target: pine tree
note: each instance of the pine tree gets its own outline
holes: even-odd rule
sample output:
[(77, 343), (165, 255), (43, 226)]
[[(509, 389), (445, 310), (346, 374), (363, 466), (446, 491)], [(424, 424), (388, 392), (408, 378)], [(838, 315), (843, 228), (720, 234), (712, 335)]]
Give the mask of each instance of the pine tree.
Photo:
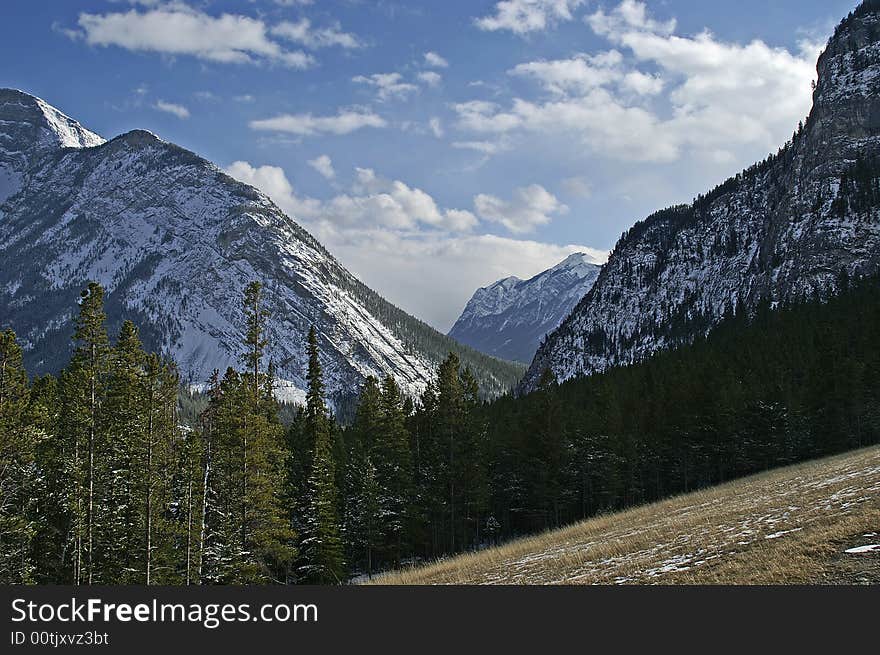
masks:
[(30, 397), (27, 375), (22, 363), (22, 351), (12, 330), (0, 332), (0, 583), (9, 584), (33, 582), (35, 573), (31, 550), (37, 527), (37, 519), (34, 515), (33, 498), (36, 488), (37, 472), (35, 454), (37, 439), (33, 429), (28, 425), (27, 414)]
[(404, 552), (407, 547), (409, 520), (411, 516), (410, 506), (412, 495), (413, 474), (408, 432), (406, 428), (403, 410), (403, 399), (399, 388), (393, 377), (389, 376), (383, 382), (381, 400), (381, 425), (373, 449), (373, 459), (376, 463), (376, 476), (380, 494), (380, 514), (382, 522), (386, 555), (395, 566), (399, 565)]
[(95, 541), (96, 532), (102, 527), (105, 507), (96, 505), (96, 492), (104, 483), (107, 441), (102, 430), (104, 420), (103, 409), (105, 398), (110, 349), (106, 331), (103, 304), (103, 289), (98, 283), (90, 283), (81, 295), (80, 312), (75, 322), (76, 328), (74, 335), (75, 351), (69, 367), (62, 378), (64, 402), (64, 434), (72, 443), (72, 460), (68, 463), (71, 492), (69, 500), (73, 517), (72, 532), (75, 584), (91, 584), (96, 578)]
[(379, 530), (379, 488), (376, 478), (376, 469), (370, 454), (381, 426), (380, 390), (378, 380), (370, 375), (362, 385), (353, 423), (347, 431), (347, 442), (349, 450), (346, 465), (344, 492), (343, 534), (352, 566), (363, 565), (371, 578), (373, 570), (375, 549), (381, 545)]
[(142, 445), (146, 437), (144, 386), (143, 380), (146, 356), (142, 348), (137, 329), (131, 321), (125, 321), (122, 326), (115, 346), (112, 350), (108, 381), (105, 425), (108, 435), (108, 453), (110, 477), (105, 502), (109, 512), (107, 542), (103, 545), (114, 558), (114, 566), (107, 565), (107, 574), (117, 583), (149, 583), (148, 565), (149, 557), (144, 555), (141, 525), (142, 508), (139, 501), (145, 492), (139, 479), (143, 470), (141, 454)]
[(344, 580), (344, 563), (339, 515), (339, 502), (335, 466), (333, 434), (324, 397), (324, 388), (315, 327), (309, 330), (307, 351), (309, 360), (307, 378), (308, 384), (307, 401), (303, 419), (303, 428), (306, 443), (313, 444), (313, 451), (306, 489), (306, 496), (303, 500), (302, 539), (300, 546), (302, 559), (300, 572), (304, 580), (313, 583), (338, 584)]
[(266, 342), (264, 333), (269, 313), (263, 308), (260, 283), (253, 283), (247, 287), (244, 297), (244, 307), (247, 328), (242, 359), (246, 369), (242, 374), (230, 368), (219, 383), (213, 381), (209, 408), (203, 416), (204, 479), (203, 504), (204, 525), (201, 538), (202, 579), (206, 581), (233, 583), (263, 583), (288, 581), (296, 554), (290, 516), (283, 503), (290, 498), (286, 488), (285, 468), (289, 458), (285, 446), (283, 429), (278, 418), (278, 406), (273, 394), (272, 374), (265, 373), (260, 369)]

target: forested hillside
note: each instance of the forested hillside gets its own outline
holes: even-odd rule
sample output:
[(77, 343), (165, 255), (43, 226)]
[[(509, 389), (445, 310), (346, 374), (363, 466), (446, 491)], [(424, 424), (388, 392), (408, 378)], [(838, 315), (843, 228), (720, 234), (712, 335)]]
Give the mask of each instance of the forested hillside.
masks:
[(7, 330), (0, 341), (0, 577), (4, 582), (168, 584), (338, 582), (419, 559), (470, 550), (506, 539), (797, 461), (877, 443), (880, 432), (880, 281), (839, 279), (840, 293), (826, 302), (817, 298), (774, 309), (765, 301), (752, 313), (731, 313), (709, 337), (635, 365), (560, 384), (546, 375), (535, 394), (483, 404), (476, 380), (455, 354), (449, 354), (420, 398), (407, 397), (392, 378), (366, 380), (351, 425), (343, 428), (328, 411), (318, 339), (313, 329), (306, 343), (308, 395), (289, 428), (283, 428), (273, 393), (274, 369), (264, 364), (265, 333), (270, 322), (259, 283), (248, 286), (241, 307), (246, 320), (239, 368), (215, 373), (209, 386), (210, 398), (194, 429), (180, 426), (177, 367), (142, 349), (135, 324), (126, 321), (114, 341), (106, 334), (102, 287), (93, 283), (83, 294), (74, 333), (75, 355), (59, 377), (28, 378), (14, 334)]

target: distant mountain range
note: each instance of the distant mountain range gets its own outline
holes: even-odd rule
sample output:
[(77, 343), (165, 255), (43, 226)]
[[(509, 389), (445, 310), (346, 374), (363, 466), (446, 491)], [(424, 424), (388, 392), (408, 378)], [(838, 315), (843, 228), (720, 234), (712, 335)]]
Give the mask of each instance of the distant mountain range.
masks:
[(850, 277), (876, 273), (880, 268), (880, 1), (866, 1), (840, 24), (818, 61), (818, 77), (811, 114), (780, 152), (742, 172), (692, 203), (663, 210), (638, 223), (622, 236), (591, 290), (540, 348), (519, 391), (533, 390), (544, 371), (551, 369), (560, 381), (640, 360), (657, 351), (687, 342), (709, 331), (721, 318), (736, 310), (751, 310), (764, 300), (774, 304), (830, 294)]
[(555, 266), (527, 280), (509, 277), (477, 290), (450, 331), (449, 336), (480, 351), (503, 359), (530, 363), (544, 336), (558, 326), (596, 281), (600, 268), (587, 254), (575, 253)]
[(472, 351), (392, 305), (349, 273), (309, 234), (258, 190), (234, 180), (202, 157), (138, 129), (107, 141), (40, 99), (15, 89), (0, 91), (0, 296), (0, 327), (12, 326), (25, 346), (27, 368), (37, 373), (58, 371), (67, 361), (79, 293), (90, 279), (104, 284), (111, 331), (129, 317), (139, 325), (146, 345), (174, 357), (190, 384), (205, 384), (212, 370), (238, 364), (244, 325), (241, 301), (244, 286), (255, 279), (263, 282), (270, 312), (268, 356), (276, 363), (283, 397), (301, 400), (305, 386), (305, 338), (311, 324), (317, 327), (330, 399), (340, 400), (356, 393), (365, 376), (393, 375), (407, 393), (416, 394), (425, 387), (439, 361), (451, 351), (457, 351), (489, 396), (513, 387), (524, 368)]

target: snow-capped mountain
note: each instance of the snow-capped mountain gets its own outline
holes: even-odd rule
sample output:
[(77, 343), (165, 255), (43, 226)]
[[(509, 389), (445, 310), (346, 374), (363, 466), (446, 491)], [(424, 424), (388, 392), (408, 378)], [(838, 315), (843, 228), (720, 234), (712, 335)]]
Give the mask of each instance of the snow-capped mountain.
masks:
[(238, 364), (244, 321), (241, 302), (244, 287), (254, 279), (264, 282), (267, 306), (271, 312), (269, 355), (276, 364), (285, 397), (301, 398), (305, 383), (305, 336), (313, 323), (318, 329), (328, 391), (333, 399), (350, 396), (366, 375), (393, 375), (408, 394), (424, 389), (436, 363), (452, 349), (475, 371), (483, 389), (492, 395), (512, 386), (521, 370), (463, 347), (392, 305), (351, 275), (309, 234), (257, 190), (230, 177), (209, 162), (146, 131), (134, 130), (106, 142), (41, 100), (20, 91), (0, 90), (0, 290), (0, 325), (14, 328), (26, 349), (27, 364), (34, 372), (56, 371), (67, 362), (79, 292), (90, 279), (100, 282), (107, 289), (106, 304), (111, 330), (127, 317), (136, 320), (146, 344), (175, 358), (188, 382), (202, 385), (214, 370)]
[(476, 291), (449, 333), (451, 337), (482, 352), (504, 359), (530, 363), (543, 337), (557, 327), (592, 286), (598, 276), (600, 268), (587, 254), (574, 253), (557, 265), (527, 280), (509, 277)]
[(818, 77), (812, 113), (790, 142), (779, 153), (737, 175), (692, 204), (665, 209), (640, 222), (622, 236), (592, 289), (539, 350), (519, 390), (533, 390), (544, 370), (551, 369), (561, 381), (641, 359), (658, 350), (686, 342), (707, 331), (736, 306), (752, 308), (763, 298), (775, 303), (832, 292), (842, 277), (876, 273), (880, 268), (880, 14), (880, 1), (863, 2), (838, 28), (818, 62)]

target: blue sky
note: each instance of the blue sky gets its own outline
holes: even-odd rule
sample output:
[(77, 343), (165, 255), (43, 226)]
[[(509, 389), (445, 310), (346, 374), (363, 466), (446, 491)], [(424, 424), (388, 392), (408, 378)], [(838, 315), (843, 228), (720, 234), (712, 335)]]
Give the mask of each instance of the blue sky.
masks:
[(856, 0), (699, 2), (694, 0), (497, 0), (430, 2), (346, 0), (92, 0), (43, 2), (4, 0), (0, 30), (1, 84), (34, 93), (107, 138), (139, 127), (198, 152), (240, 179), (260, 187), (323, 242), (352, 271), (391, 300), (443, 330), (448, 329), (475, 288), (507, 275), (530, 276), (581, 249), (600, 259), (627, 227), (656, 209), (691, 198), (782, 145), (808, 110), (816, 56), (836, 23), (857, 4)]

